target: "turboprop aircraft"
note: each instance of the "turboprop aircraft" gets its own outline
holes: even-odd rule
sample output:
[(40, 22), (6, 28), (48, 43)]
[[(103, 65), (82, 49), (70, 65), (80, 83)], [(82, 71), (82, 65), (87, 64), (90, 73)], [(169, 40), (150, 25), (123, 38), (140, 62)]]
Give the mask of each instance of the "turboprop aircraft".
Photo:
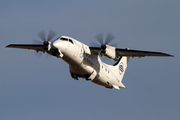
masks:
[[(157, 56), (162, 56), (173, 57), (173, 55), (168, 54), (159, 52), (155, 52), (138, 50), (132, 50), (128, 48), (124, 49), (117, 48), (107, 44), (112, 41), (114, 38), (111, 34), (108, 34), (106, 39), (104, 42), (103, 35), (104, 34), (100, 34), (96, 36), (97, 40), (102, 44), (98, 47), (90, 47), (84, 44), (73, 38), (66, 36), (62, 36), (56, 39), (52, 42), (49, 41), (55, 37), (56, 33), (53, 31), (51, 29), (48, 36), (46, 40), (46, 37), (44, 29), (43, 31), (39, 32), (38, 35), (43, 41), (43, 43), (39, 44), (11, 44), (5, 47), (10, 48), (16, 48), (34, 50), (37, 52), (42, 51), (43, 53), (47, 53), (58, 58), (60, 58), (64, 60), (69, 66), (70, 73), (72, 77), (73, 78), (77, 80), (79, 79), (77, 78), (83, 78), (96, 84), (103, 86), (107, 88), (114, 88), (116, 89), (125, 88), (125, 87), (122, 82), (123, 77), (127, 67), (128, 63), (130, 57), (134, 57)], [(101, 61), (100, 56), (104, 56), (115, 61), (116, 61), (114, 65), (109, 65)]]

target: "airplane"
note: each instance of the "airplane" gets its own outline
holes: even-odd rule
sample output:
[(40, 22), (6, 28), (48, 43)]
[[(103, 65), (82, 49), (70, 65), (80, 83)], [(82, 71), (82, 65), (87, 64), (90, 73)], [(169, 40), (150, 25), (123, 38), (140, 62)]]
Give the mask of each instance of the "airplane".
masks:
[[(45, 34), (45, 30), (42, 31), (38, 33), (38, 35), (43, 41), (43, 43), (39, 44), (10, 44), (5, 47), (10, 48), (16, 48), (34, 50), (37, 52), (42, 51), (43, 53), (47, 53), (58, 58), (60, 58), (66, 62), (69, 66), (70, 74), (73, 79), (78, 80), (78, 78), (83, 78), (94, 83), (111, 89), (114, 88), (116, 89), (125, 88), (124, 84), (122, 82), (123, 77), (125, 73), (130, 57), (134, 58), (135, 57), (139, 57), (139, 58), (147, 56), (158, 56), (175, 57), (172, 55), (160, 52), (145, 51), (139, 50), (132, 50), (128, 48), (123, 49), (115, 47), (111, 45), (107, 45), (115, 38), (112, 34), (108, 34), (106, 39), (104, 42), (103, 35), (104, 34), (100, 34), (96, 36), (96, 38), (101, 44), (100, 46), (96, 47), (90, 47), (73, 38), (66, 36), (62, 36), (56, 39), (52, 42), (51, 41), (56, 35), (55, 31), (50, 30), (47, 39)], [(114, 65), (110, 65), (103, 62), (100, 57), (101, 57), (104, 56), (115, 61), (116, 61)]]

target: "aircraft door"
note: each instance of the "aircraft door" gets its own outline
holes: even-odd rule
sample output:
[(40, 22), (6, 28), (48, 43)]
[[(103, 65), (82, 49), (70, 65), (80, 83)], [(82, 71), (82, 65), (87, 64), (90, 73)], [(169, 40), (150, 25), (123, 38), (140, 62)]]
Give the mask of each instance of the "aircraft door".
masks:
[(75, 47), (75, 51), (73, 56), (76, 58), (78, 56), (79, 52), (79, 45), (75, 42), (74, 41)]

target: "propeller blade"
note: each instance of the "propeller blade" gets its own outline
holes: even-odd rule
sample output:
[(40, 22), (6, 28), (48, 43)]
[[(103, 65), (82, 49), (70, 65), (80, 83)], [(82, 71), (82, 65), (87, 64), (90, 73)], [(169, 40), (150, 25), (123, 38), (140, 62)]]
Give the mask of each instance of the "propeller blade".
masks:
[(103, 37), (103, 33), (98, 34), (95, 38), (98, 40), (98, 41), (100, 44), (104, 44)]
[(34, 53), (37, 57), (41, 58), (43, 54), (43, 52), (36, 52)]
[(112, 44), (111, 42), (110, 46), (117, 47), (118, 47), (118, 43), (114, 43)]
[(98, 43), (92, 42), (91, 43), (90, 42), (91, 46), (99, 47), (100, 45)]
[(42, 52), (37, 52), (35, 55), (38, 57), (42, 57), (42, 54), (46, 52), (47, 53), (46, 57), (47, 55), (46, 59), (47, 58), (51, 55), (48, 54), (48, 48), (49, 50), (48, 46), (50, 42), (48, 41), (52, 40), (52, 38), (56, 36), (56, 32), (55, 32), (51, 30), (49, 32), (47, 39), (46, 38), (45, 30), (40, 31), (37, 35), (39, 36), (39, 39), (40, 37), (43, 42), (39, 41), (35, 39), (34, 38), (33, 43), (43, 45), (44, 47), (44, 51)]
[(52, 40), (52, 38), (56, 36), (56, 32), (55, 32), (51, 30), (50, 29), (49, 34), (47, 40), (48, 41)]
[(112, 34), (108, 33), (107, 38), (106, 36), (105, 44), (109, 44), (112, 40), (113, 42), (114, 37), (115, 38)]
[(45, 30), (43, 30), (37, 34), (41, 39), (41, 40), (46, 41)]
[(37, 44), (42, 44), (42, 42), (38, 40), (34, 39), (33, 39), (32, 43)]
[[(108, 44), (115, 38), (112, 34), (108, 33), (106, 38), (105, 43), (103, 39), (103, 34), (101, 33), (96, 36), (95, 37), (101, 45), (100, 45), (102, 50), (105, 50), (107, 46), (106, 45)], [(113, 44), (110, 46), (117, 46), (117, 44)], [(93, 42), (94, 46), (98, 46), (96, 45), (98, 44), (94, 43)]]

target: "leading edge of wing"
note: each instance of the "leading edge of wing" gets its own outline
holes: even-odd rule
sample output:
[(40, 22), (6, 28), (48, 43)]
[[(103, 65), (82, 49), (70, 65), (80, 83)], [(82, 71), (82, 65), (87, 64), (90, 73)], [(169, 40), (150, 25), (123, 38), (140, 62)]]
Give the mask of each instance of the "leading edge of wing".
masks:
[(25, 49), (29, 49), (30, 51), (30, 49), (38, 51), (44, 51), (44, 45), (34, 44), (10, 44), (5, 47), (7, 48), (16, 48)]
[(123, 56), (138, 57), (153, 56), (164, 56), (169, 57), (173, 57), (175, 56), (166, 53), (158, 52), (148, 51), (136, 50), (122, 49), (116, 48), (116, 51), (119, 56)]
[[(137, 50), (123, 49), (117, 48), (115, 49), (117, 54), (117, 55), (122, 56), (138, 57), (153, 56), (163, 56), (170, 57), (174, 57), (174, 55), (172, 55), (165, 53), (159, 52), (147, 51)], [(101, 49), (100, 47), (89, 47), (92, 52), (96, 54), (100, 54), (98, 53), (102, 50)]]

